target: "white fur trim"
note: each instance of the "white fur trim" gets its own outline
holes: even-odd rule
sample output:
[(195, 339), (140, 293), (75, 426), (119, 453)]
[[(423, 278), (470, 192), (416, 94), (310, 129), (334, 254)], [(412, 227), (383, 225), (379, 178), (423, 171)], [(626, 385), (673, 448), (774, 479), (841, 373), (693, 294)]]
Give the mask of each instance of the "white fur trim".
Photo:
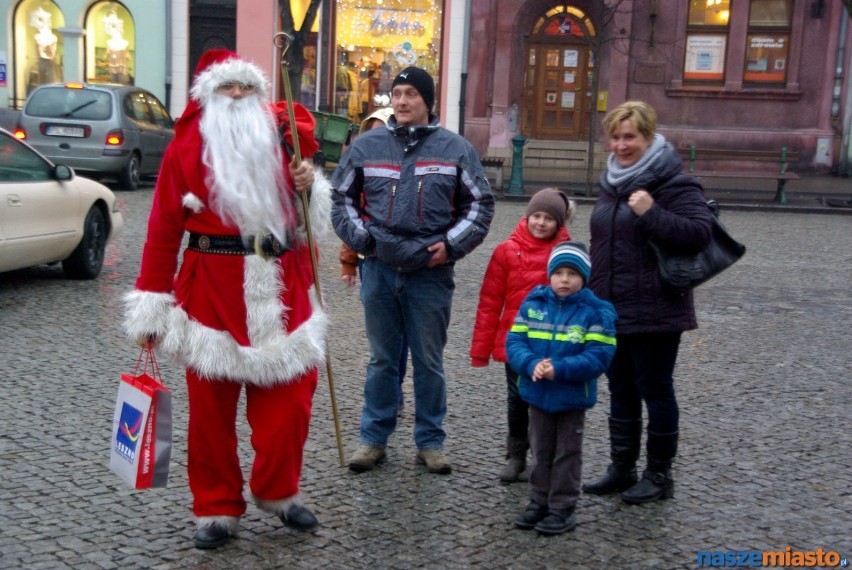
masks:
[(577, 211), (577, 204), (575, 200), (569, 200), (569, 204), (566, 217), (564, 223), (565, 226), (567, 226), (572, 222), (575, 215)]
[(124, 329), (129, 337), (136, 339), (144, 335), (154, 335), (163, 339), (169, 331), (169, 316), (175, 305), (175, 297), (169, 293), (157, 293), (137, 290), (124, 295), (125, 311)]
[[(314, 174), (314, 181), (312, 185), (309, 201), (309, 212), (311, 224), (312, 237), (316, 240), (321, 239), (329, 234), (332, 203), (332, 185), (321, 169), (315, 167)], [(299, 215), (300, 224), (296, 231), (297, 239), (303, 242), (307, 242), (306, 230), (304, 224), (304, 216), (300, 206)]]
[(208, 378), (223, 378), (260, 386), (270, 386), (291, 381), (325, 362), (326, 336), (330, 319), (320, 306), (313, 288), (309, 291), (312, 313), (310, 318), (293, 331), (285, 331), (283, 324), (287, 309), (280, 303), (279, 292), (283, 287), (279, 280), (280, 265), (274, 260), (267, 260), (250, 254), (245, 261), (244, 291), (248, 322), (248, 330), (251, 346), (240, 346), (229, 333), (212, 329), (190, 319), (181, 307), (173, 307), (169, 312), (165, 333), (158, 348), (164, 355)]
[(260, 510), (280, 516), (287, 512), (293, 505), (304, 505), (300, 494), (296, 494), (290, 498), (272, 501), (262, 500), (251, 494), (252, 499)]
[(227, 82), (236, 81), (256, 86), (256, 93), (263, 99), (265, 97), (269, 82), (261, 68), (243, 59), (237, 58), (232, 58), (210, 66), (195, 77), (190, 93), (191, 97), (197, 100), (203, 107), (219, 85)]
[(203, 527), (214, 523), (227, 529), (230, 535), (233, 536), (238, 532), (240, 517), (228, 516), (204, 516), (202, 517), (196, 517), (196, 525), (199, 529)]
[(183, 196), (182, 201), (182, 205), (187, 208), (191, 210), (195, 213), (201, 213), (205, 209), (205, 205), (199, 197), (192, 193), (188, 192)]

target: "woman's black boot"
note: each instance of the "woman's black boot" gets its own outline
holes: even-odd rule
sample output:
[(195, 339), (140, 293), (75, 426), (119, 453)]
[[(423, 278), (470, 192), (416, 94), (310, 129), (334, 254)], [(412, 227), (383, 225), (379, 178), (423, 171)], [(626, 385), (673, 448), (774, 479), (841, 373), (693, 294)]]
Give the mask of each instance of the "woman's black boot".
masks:
[(642, 420), (622, 420), (609, 417), (609, 421), (612, 462), (603, 477), (596, 482), (582, 485), (582, 490), (587, 493), (598, 495), (605, 495), (623, 491), (636, 484), (638, 478), (635, 465), (639, 455), (642, 429)]
[(630, 504), (639, 504), (672, 497), (674, 490), (674, 482), (671, 476), (670, 468), (677, 450), (678, 433), (660, 434), (649, 432), (647, 444), (648, 466), (644, 471), (642, 479), (622, 494), (622, 500)]
[(522, 480), (522, 476), (527, 466), (526, 458), (529, 447), (529, 442), (525, 439), (507, 437), (507, 462), (499, 474), (499, 479), (505, 483), (509, 483)]

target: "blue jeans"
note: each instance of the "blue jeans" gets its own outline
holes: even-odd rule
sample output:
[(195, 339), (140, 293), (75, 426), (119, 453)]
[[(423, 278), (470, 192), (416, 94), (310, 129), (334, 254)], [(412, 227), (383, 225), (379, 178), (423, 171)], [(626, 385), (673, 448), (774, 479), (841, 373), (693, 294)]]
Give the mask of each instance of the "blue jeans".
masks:
[[(401, 410), (404, 404), (404, 398), (403, 385), (406, 371), (408, 356), (408, 342), (404, 334), (402, 340), (402, 345), (399, 363), (399, 380), (398, 401), (398, 405)], [(359, 257), (358, 262), (358, 267), (359, 279), (363, 282), (362, 266), (365, 259)]]
[(446, 411), (446, 380), (443, 368), (443, 352), (446, 344), (454, 284), (454, 271), (452, 265), (401, 273), (374, 258), (367, 258), (362, 265), (361, 299), (365, 310), (366, 333), (370, 346), (370, 358), (366, 375), (359, 443), (383, 449), (396, 426), (399, 401), (399, 366), (404, 337), (408, 342), (412, 360), (415, 408), (414, 440), (419, 450), (443, 450), (445, 435), (442, 424)]

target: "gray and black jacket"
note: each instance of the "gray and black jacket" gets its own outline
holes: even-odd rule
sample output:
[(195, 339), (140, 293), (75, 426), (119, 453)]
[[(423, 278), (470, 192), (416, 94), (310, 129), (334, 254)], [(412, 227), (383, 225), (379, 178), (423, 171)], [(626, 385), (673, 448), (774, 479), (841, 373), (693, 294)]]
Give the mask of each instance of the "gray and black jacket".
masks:
[(333, 194), (332, 223), (339, 238), (360, 254), (372, 256), (400, 271), (412, 271), (425, 267), (432, 255), (426, 248), (432, 244), (444, 240), (451, 263), (462, 258), (480, 244), (488, 232), (494, 211), (494, 200), (477, 153), (464, 138), (440, 126), (436, 116), (430, 115), (430, 125), (410, 127), (397, 125), (394, 116), (390, 118), (386, 129), (374, 129), (356, 138), (338, 166), (332, 178)]

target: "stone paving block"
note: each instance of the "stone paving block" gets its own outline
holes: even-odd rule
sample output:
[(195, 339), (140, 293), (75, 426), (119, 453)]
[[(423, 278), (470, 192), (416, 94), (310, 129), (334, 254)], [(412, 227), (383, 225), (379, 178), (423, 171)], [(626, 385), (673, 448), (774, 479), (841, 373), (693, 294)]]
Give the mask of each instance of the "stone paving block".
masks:
[[(94, 283), (65, 280), (59, 267), (43, 267), (0, 275), (0, 398), (4, 403), (0, 449), (0, 566), (35, 568), (370, 568), (695, 568), (699, 550), (833, 549), (847, 556), (852, 552), (849, 490), (852, 486), (852, 433), (848, 428), (852, 355), (847, 347), (852, 308), (848, 287), (852, 257), (852, 238), (847, 217), (765, 211), (724, 211), (725, 225), (749, 247), (746, 256), (730, 270), (695, 291), (700, 329), (684, 335), (675, 379), (681, 407), (681, 449), (674, 466), (675, 498), (659, 504), (627, 506), (616, 497), (580, 496), (577, 529), (555, 538), (514, 530), (512, 522), (529, 500), (526, 484), (500, 485), (496, 478), (505, 456), (505, 378), (502, 364), (470, 369), (467, 355), (482, 275), (493, 248), (512, 231), (526, 204), (499, 201), (492, 230), (481, 247), (456, 266), (456, 290), (445, 363), (448, 380), (447, 450), (455, 468), (450, 476), (433, 476), (414, 463), (411, 369), (403, 385), (406, 405), (389, 447), (387, 465), (357, 476), (339, 465), (326, 373), (321, 370), (305, 457), (302, 493), (323, 524), (316, 533), (300, 534), (283, 527), (277, 518), (249, 505), (238, 538), (212, 553), (192, 548), (191, 498), (186, 481), (186, 393), (183, 370), (161, 361), (164, 380), (174, 391), (174, 441), (169, 488), (133, 492), (107, 469), (112, 412), (119, 375), (132, 370), (139, 352), (121, 330), (122, 296), (134, 286), (152, 191), (150, 187), (117, 194), (127, 224), (118, 240), (108, 248), (104, 272)], [(320, 273), (332, 322), (332, 364), (344, 452), (355, 450), (368, 349), (357, 287), (347, 288), (338, 281), (337, 240), (333, 237), (321, 247)], [(583, 478), (597, 478), (608, 465), (606, 381), (601, 380), (598, 405), (587, 413)], [(248, 478), (252, 455), (242, 402), (238, 427), (242, 465)], [(588, 242), (589, 204), (582, 204), (571, 229), (574, 238)]]

